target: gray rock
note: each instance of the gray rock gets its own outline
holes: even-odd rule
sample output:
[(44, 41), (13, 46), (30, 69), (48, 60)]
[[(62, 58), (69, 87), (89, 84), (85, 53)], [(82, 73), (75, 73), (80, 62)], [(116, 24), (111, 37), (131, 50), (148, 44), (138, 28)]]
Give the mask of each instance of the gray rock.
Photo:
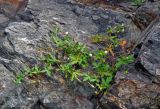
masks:
[[(0, 24), (0, 29), (2, 29), (0, 36), (0, 76), (0, 80), (3, 88), (6, 84), (6, 89), (2, 89), (0, 97), (0, 103), (2, 109), (9, 108), (42, 109), (46, 108), (53, 109), (94, 109), (96, 104), (95, 105), (87, 98), (91, 98), (92, 94), (87, 93), (90, 92), (94, 92), (84, 85), (80, 85), (77, 83), (71, 83), (75, 85), (67, 85), (69, 84), (60, 74), (55, 74), (50, 78), (44, 75), (40, 75), (36, 78), (25, 78), (25, 82), (19, 86), (16, 86), (13, 82), (15, 75), (19, 73), (23, 69), (26, 64), (32, 66), (38, 63), (37, 58), (42, 55), (49, 52), (54, 51), (54, 47), (49, 37), (50, 33), (55, 25), (57, 25), (61, 28), (62, 32), (69, 32), (73, 36), (76, 41), (80, 41), (86, 44), (91, 45), (86, 39), (94, 34), (101, 33), (105, 32), (107, 28), (120, 23), (124, 23), (127, 27), (127, 30), (125, 34), (124, 38), (131, 39), (136, 41), (140, 37), (138, 37), (141, 32), (132, 21), (132, 19), (126, 18), (126, 12), (121, 10), (120, 11), (116, 10), (99, 8), (97, 7), (80, 5), (73, 2), (69, 0), (29, 0), (28, 4), (26, 7), (25, 12), (22, 8), (23, 11), (14, 9), (12, 11), (12, 5), (10, 8), (2, 7), (8, 15), (4, 14), (0, 16), (1, 21)], [(137, 75), (140, 79), (145, 78), (141, 75)], [(159, 74), (159, 69), (154, 74)], [(14, 18), (12, 15), (12, 13), (16, 15)], [(146, 80), (147, 82), (151, 82), (147, 79)], [(147, 88), (150, 92), (152, 91)], [(158, 53), (158, 50), (155, 52)], [(141, 83), (141, 81), (140, 84), (145, 85)], [(124, 84), (129, 82), (123, 83)], [(128, 92), (122, 94), (128, 93)]]
[(160, 80), (159, 74), (158, 71), (159, 73), (160, 61), (160, 53), (159, 55), (160, 49), (160, 45), (159, 47), (160, 43), (160, 20), (158, 16), (156, 23), (155, 21), (150, 28), (147, 29), (147, 32), (146, 30), (142, 39), (143, 45), (142, 47), (138, 58), (140, 62), (148, 72), (149, 74), (153, 76), (159, 80)]
[(147, 83), (140, 81), (128, 79), (123, 79), (114, 84), (111, 89), (112, 90), (111, 93), (113, 94), (109, 94), (101, 98), (103, 107), (107, 107), (109, 105), (108, 102), (113, 104), (121, 109), (153, 109), (157, 109), (159, 108), (160, 98), (159, 93), (160, 95), (160, 86), (157, 84), (151, 83)]
[[(40, 27), (36, 27), (36, 25), (32, 23), (20, 22), (13, 22), (15, 23), (11, 23), (5, 30), (5, 33), (9, 36), (7, 36), (9, 41), (12, 45), (14, 49), (14, 52), (20, 54), (24, 55), (26, 57), (31, 58), (35, 58), (37, 54), (41, 55), (49, 45), (50, 40), (49, 35), (46, 35), (49, 33), (50, 29), (46, 23), (45, 25), (45, 21), (42, 25), (42, 22)], [(8, 49), (10, 48), (5, 48)], [(51, 47), (50, 48), (51, 50)]]
[(145, 4), (144, 4), (135, 11), (135, 15), (133, 16), (133, 20), (136, 25), (142, 30), (145, 30), (148, 25), (149, 27), (149, 25), (156, 17), (157, 16), (159, 15), (159, 7), (160, 1), (156, 1), (154, 2), (145, 2)]

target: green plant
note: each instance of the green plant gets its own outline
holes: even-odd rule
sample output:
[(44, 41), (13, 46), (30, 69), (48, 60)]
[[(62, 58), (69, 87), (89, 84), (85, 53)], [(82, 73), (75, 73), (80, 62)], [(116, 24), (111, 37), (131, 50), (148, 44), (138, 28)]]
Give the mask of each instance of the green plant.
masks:
[(113, 81), (113, 77), (111, 76), (109, 76), (105, 78), (103, 77), (101, 80), (101, 84), (96, 84), (100, 91), (104, 91), (104, 90), (109, 88), (111, 84), (109, 84)]
[(49, 76), (51, 76), (53, 71), (53, 68), (51, 64), (49, 66), (48, 62), (44, 67), (44, 69), (40, 72), (44, 72)]
[[(31, 78), (33, 75), (37, 75), (41, 73), (41, 71), (40, 67), (39, 67), (36, 65), (33, 67), (28, 71), (26, 71), (26, 75), (29, 75)], [(28, 73), (27, 74), (27, 72), (28, 72)]]
[(110, 35), (112, 34), (119, 35), (117, 34), (125, 32), (125, 28), (124, 24), (119, 24), (115, 25), (117, 26), (111, 27), (106, 30), (107, 34), (111, 34)]
[(50, 53), (51, 54), (48, 54), (44, 56), (42, 56), (39, 60), (45, 63), (49, 66), (53, 65), (58, 62), (59, 62), (58, 59), (56, 59), (55, 55), (54, 55)]
[[(83, 73), (83, 81), (86, 81), (92, 84), (97, 83), (99, 83), (99, 78), (98, 80), (97, 76), (93, 75), (89, 73), (90, 74), (85, 73), (84, 75)], [(95, 86), (93, 85), (92, 85), (93, 87)]]
[(63, 72), (64, 73), (66, 78), (68, 78), (69, 77), (71, 72), (73, 72), (72, 65), (69, 63), (65, 64), (61, 64), (59, 67), (59, 71)]
[(112, 57), (108, 57), (105, 53), (104, 51), (100, 50), (99, 52), (97, 51), (93, 60), (93, 63), (92, 61), (94, 71), (96, 71), (96, 73), (95, 73), (99, 80), (98, 81), (94, 81), (94, 83), (89, 80), (94, 78), (88, 78), (90, 77), (86, 76), (89, 81), (92, 82), (89, 84), (95, 84), (100, 91), (102, 91), (108, 88), (109, 88), (110, 84), (113, 80), (114, 76), (119, 69), (120, 71), (120, 68), (124, 65), (126, 65), (134, 61), (134, 57), (131, 55), (121, 55), (117, 57), (117, 59), (114, 64), (109, 63), (109, 58), (113, 58)]
[(138, 6), (142, 5), (145, 1), (146, 0), (132, 0), (133, 5)]
[(22, 72), (20, 73), (16, 76), (16, 78), (14, 82), (17, 84), (23, 83), (21, 82), (24, 80), (25, 76)]
[(87, 63), (88, 58), (88, 55), (80, 54), (73, 55), (75, 54), (71, 54), (69, 55), (70, 63), (73, 65), (77, 65), (84, 68), (88, 66), (88, 61)]
[(125, 56), (127, 55), (123, 55), (119, 57), (118, 57), (117, 61), (115, 65), (115, 67), (117, 70), (121, 68), (122, 66), (132, 62), (134, 61), (134, 59), (133, 55), (129, 55)]
[(52, 65), (53, 65), (59, 62), (54, 55), (50, 54), (49, 54), (47, 55), (46, 55), (40, 58), (39, 60), (44, 63), (44, 64), (43, 68), (41, 65), (42, 68), (41, 68), (37, 65), (35, 65), (35, 66), (31, 68), (27, 67), (25, 67), (23, 72), (19, 73), (16, 77), (15, 82), (16, 84), (20, 84), (25, 78), (26, 77), (31, 77), (36, 76), (43, 73), (48, 74), (46, 75), (51, 76), (53, 71), (53, 69)]
[(120, 43), (118, 43), (119, 41), (118, 37), (117, 39), (118, 34), (124, 33), (125, 32), (125, 28), (124, 24), (119, 24), (113, 27), (111, 27), (106, 30), (106, 33), (102, 34), (97, 34), (91, 37), (90, 39), (92, 43), (97, 44), (104, 43), (102, 44), (107, 43), (107, 44), (111, 43), (115, 46), (116, 46)]
[(104, 35), (100, 34), (96, 34), (95, 36), (92, 36), (90, 40), (91, 40), (91, 42), (96, 44), (97, 43), (105, 43), (107, 39), (108, 38)]
[(31, 68), (27, 67), (25, 67), (24, 71), (20, 73), (16, 76), (15, 82), (16, 84), (20, 84), (25, 78), (26, 77), (28, 76), (29, 77), (35, 76), (43, 72), (41, 70), (40, 68), (40, 66), (39, 68), (36, 64), (35, 66)]
[[(103, 42), (105, 43), (101, 49), (98, 48), (94, 50), (92, 50), (83, 44), (79, 42), (75, 42), (71, 36), (67, 35), (63, 37), (59, 37), (58, 32), (61, 31), (57, 28), (54, 29), (51, 35), (52, 40), (55, 45), (55, 53), (51, 53), (47, 55), (44, 56), (40, 59), (42, 63), (43, 64), (41, 68), (36, 65), (34, 67), (25, 69), (23, 72), (18, 75), (17, 74), (16, 83), (21, 83), (27, 75), (28, 76), (35, 76), (39, 74), (45, 74), (51, 77), (53, 72), (63, 73), (64, 74), (66, 78), (70, 79), (72, 81), (86, 82), (89, 84), (99, 92), (105, 91), (110, 87), (111, 83), (112, 82), (117, 71), (121, 69), (123, 65), (126, 65), (134, 61), (134, 60), (133, 56), (125, 53), (119, 53), (118, 48), (119, 48), (123, 49), (120, 47), (120, 40), (118, 37), (118, 35), (124, 32), (124, 25), (118, 25), (114, 27), (107, 29), (106, 34), (107, 35), (101, 35), (99, 34), (94, 37), (92, 37), (91, 41), (95, 42), (95, 44), (97, 44)], [(59, 54), (60, 52), (64, 55), (60, 58), (54, 54), (60, 55)]]
[(78, 78), (81, 77), (83, 75), (81, 71), (80, 73), (80, 70), (73, 70), (75, 71), (71, 72), (70, 76), (71, 75), (70, 77), (72, 78), (70, 78), (72, 82), (73, 81), (75, 80), (82, 81)]

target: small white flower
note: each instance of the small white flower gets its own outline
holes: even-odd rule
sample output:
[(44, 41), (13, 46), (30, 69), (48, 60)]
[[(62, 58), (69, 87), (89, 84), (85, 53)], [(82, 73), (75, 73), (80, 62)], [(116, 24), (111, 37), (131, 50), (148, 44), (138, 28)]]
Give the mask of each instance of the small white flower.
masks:
[(105, 54), (108, 54), (108, 51), (105, 51)]
[(123, 32), (126, 30), (123, 28), (122, 31)]
[(7, 86), (4, 84), (1, 86), (4, 88)]
[(70, 32), (65, 32), (66, 35), (70, 34), (68, 33)]
[(89, 56), (92, 57), (93, 56), (90, 52)]

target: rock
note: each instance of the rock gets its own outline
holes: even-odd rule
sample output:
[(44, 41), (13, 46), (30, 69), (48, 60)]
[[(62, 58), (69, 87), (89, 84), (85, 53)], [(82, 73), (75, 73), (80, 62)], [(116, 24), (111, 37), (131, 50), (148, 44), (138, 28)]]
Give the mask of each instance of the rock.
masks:
[(15, 78), (13, 73), (6, 69), (6, 67), (4, 65), (0, 64), (0, 73), (1, 71), (0, 76), (0, 105), (1, 103), (0, 107), (1, 109), (8, 108), (18, 107), (22, 105), (25, 107), (29, 108), (29, 104), (30, 106), (33, 102), (33, 101), (28, 99), (27, 97), (27, 99), (21, 95), (23, 93), (21, 93), (23, 88), (21, 87), (17, 87), (16, 89), (16, 86), (14, 82), (14, 78)]
[[(132, 19), (125, 16), (128, 12), (109, 9), (105, 9), (96, 7), (82, 5), (70, 2), (72, 0), (29, 0), (27, 7), (23, 5), (19, 11), (17, 9), (14, 5), (8, 8), (10, 11), (6, 11), (8, 5), (3, 7), (2, 10), (6, 10), (0, 16), (0, 28), (2, 31), (0, 35), (0, 67), (1, 83), (6, 83), (6, 88), (0, 96), (0, 103), (3, 108), (7, 108), (50, 109), (94, 109), (97, 104), (93, 104), (92, 100), (90, 99), (93, 94), (93, 90), (88, 86), (77, 83), (69, 83), (59, 74), (55, 74), (50, 78), (44, 75), (40, 75), (36, 78), (26, 78), (23, 84), (17, 86), (10, 80), (14, 80), (16, 75), (23, 69), (25, 65), (33, 66), (38, 63), (37, 58), (44, 54), (54, 51), (54, 47), (52, 43), (50, 38), (50, 34), (54, 26), (56, 25), (61, 28), (62, 32), (68, 32), (77, 41), (81, 41), (87, 45), (92, 46), (86, 39), (98, 33), (104, 33), (108, 27), (110, 27), (120, 23), (124, 23), (127, 28), (124, 38), (131, 39), (135, 41), (139, 39), (139, 35), (141, 32), (132, 21)], [(140, 80), (145, 78), (142, 74), (132, 75), (132, 79), (123, 81), (115, 84), (114, 87), (118, 89), (116, 93), (122, 93), (118, 96), (123, 99), (123, 95), (128, 94), (124, 102), (128, 103), (129, 98), (127, 97), (133, 96), (131, 91), (135, 91), (139, 94), (135, 97), (142, 95), (146, 92), (150, 98), (151, 91), (154, 91), (155, 96), (159, 92), (152, 90), (159, 86), (152, 84), (148, 78), (141, 82)], [(144, 92), (137, 92), (137, 89), (132, 86), (134, 84), (128, 85), (132, 89), (127, 92), (119, 92), (124, 89), (124, 87), (128, 83), (132, 83), (136, 84), (136, 87), (144, 88), (147, 87), (146, 90), (141, 90)], [(134, 102), (134, 99), (138, 100), (142, 99), (134, 98), (131, 99), (134, 106), (140, 106), (148, 103), (144, 102), (140, 103)], [(115, 107), (117, 106), (110, 102), (109, 106), (113, 106)], [(154, 86), (151, 90), (147, 88), (152, 85)], [(155, 74), (159, 75), (159, 70), (156, 70)], [(136, 80), (131, 80), (134, 78), (139, 78)], [(153, 102), (147, 99), (146, 97), (146, 101)], [(120, 84), (119, 88), (116, 84)], [(142, 87), (137, 84), (139, 84), (145, 87)], [(11, 16), (13, 12), (14, 16)], [(145, 91), (149, 91), (149, 95), (147, 92)]]
[(10, 72), (9, 73), (9, 69), (8, 71), (3, 64), (0, 64), (0, 73), (1, 71), (0, 76), (0, 92), (2, 96), (5, 95), (13, 88), (14, 84), (13, 82), (14, 78), (13, 74)]
[(1, 18), (0, 24), (2, 24), (4, 22), (8, 21), (9, 19), (2, 14), (0, 14), (0, 20)]
[(142, 30), (146, 29), (146, 28), (156, 17), (157, 16), (159, 15), (159, 7), (160, 1), (157, 1), (153, 2), (145, 2), (145, 4), (139, 7), (136, 11), (134, 16), (133, 17), (133, 22)]
[(139, 54), (138, 59), (140, 62), (148, 72), (149, 75), (153, 76), (158, 79), (157, 81), (159, 84), (160, 80), (159, 72), (160, 62), (160, 57), (159, 53), (160, 49), (159, 45), (160, 43), (160, 19), (158, 16), (156, 22), (152, 23), (148, 29), (144, 32), (143, 37), (141, 41), (142, 43), (143, 41), (143, 45), (141, 49)]
[(130, 73), (128, 74), (124, 74), (121, 72), (119, 72), (116, 76), (116, 83), (113, 85), (112, 86), (110, 90), (110, 94), (108, 94), (101, 99), (102, 105), (105, 107), (109, 105), (108, 102), (120, 108), (121, 109), (148, 109), (146, 108), (153, 109), (157, 109), (159, 108), (160, 100), (160, 85), (155, 83), (153, 83), (143, 82), (143, 79), (133, 78)]
[[(40, 57), (43, 53), (48, 52), (52, 50), (51, 45), (49, 45), (50, 39), (49, 35), (47, 35), (51, 30), (48, 26), (50, 25), (48, 24), (47, 26), (46, 22), (42, 22), (41, 25), (42, 26), (36, 27), (36, 25), (32, 23), (20, 22), (13, 22), (15, 23), (11, 23), (5, 30), (5, 33), (9, 36), (7, 36), (9, 41), (13, 46), (14, 52), (23, 55), (25, 57), (31, 58), (35, 58), (38, 53)], [(10, 48), (5, 48), (8, 49)], [(19, 31), (20, 30), (22, 31)]]
[(89, 3), (93, 4), (98, 2), (100, 0), (77, 0), (75, 1), (81, 2), (87, 4), (85, 3)]
[[(55, 74), (50, 78), (46, 79), (46, 76), (44, 75), (40, 75), (36, 78), (27, 78), (27, 80), (30, 80), (26, 83), (26, 87), (25, 87), (28, 91), (29, 94), (30, 92), (30, 96), (35, 96), (36, 98), (40, 98), (37, 100), (40, 102), (39, 107), (42, 106), (43, 106), (48, 109), (76, 109), (93, 109), (94, 107), (94, 106), (87, 98), (80, 96), (75, 95), (75, 93), (66, 85), (67, 81), (63, 79), (64, 78), (59, 75), (60, 74)], [(37, 104), (38, 102), (32, 107), (38, 106)], [(62, 78), (63, 80), (63, 82), (62, 83)]]
[(114, 94), (116, 95), (127, 104), (128, 103), (133, 105), (134, 107), (145, 108), (155, 109), (159, 107), (160, 99), (160, 95), (159, 97), (160, 91), (160, 86), (157, 84), (147, 84), (140, 81), (128, 80), (124, 80), (120, 81), (117, 85), (118, 86), (115, 86), (117, 90), (117, 93)]
[(4, 13), (3, 14), (7, 15), (7, 16), (11, 17), (15, 16), (18, 11), (22, 11), (25, 7), (27, 4), (28, 0), (0, 0), (0, 7), (1, 7), (0, 11)]
[(158, 14), (159, 16), (159, 6), (160, 2), (159, 0), (147, 1), (147, 0), (139, 6), (134, 6), (132, 2), (128, 0), (121, 0), (120, 3), (118, 3), (119, 8), (128, 12), (129, 12), (128, 17), (131, 17), (134, 23), (137, 27), (141, 29), (141, 31), (145, 30), (150, 23), (155, 19)]

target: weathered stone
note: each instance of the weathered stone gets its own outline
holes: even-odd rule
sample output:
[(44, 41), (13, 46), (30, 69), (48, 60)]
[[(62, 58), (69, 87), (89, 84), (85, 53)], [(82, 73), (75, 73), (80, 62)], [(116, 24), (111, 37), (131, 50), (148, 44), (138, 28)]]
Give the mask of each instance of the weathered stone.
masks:
[[(76, 83), (68, 83), (60, 74), (55, 74), (50, 78), (44, 75), (40, 75), (36, 78), (25, 78), (23, 85), (17, 86), (12, 82), (15, 78), (14, 74), (18, 74), (24, 68), (25, 64), (33, 66), (37, 63), (37, 57), (41, 56), (41, 55), (55, 50), (50, 39), (49, 35), (55, 25), (57, 25), (61, 28), (62, 32), (69, 32), (73, 36), (76, 41), (80, 41), (88, 45), (92, 46), (86, 39), (94, 34), (101, 33), (105, 32), (107, 28), (120, 23), (124, 23), (127, 28), (124, 38), (130, 39), (135, 41), (139, 39), (139, 35), (141, 32), (132, 21), (133, 20), (125, 16), (129, 13), (122, 10), (105, 9), (96, 7), (82, 5), (74, 3), (70, 0), (29, 0), (28, 4), (24, 10), (25, 5), (17, 9), (18, 4), (15, 6), (3, 5), (2, 10), (3, 12), (0, 16), (0, 27), (1, 31), (0, 38), (0, 70), (2, 70), (0, 73), (1, 77), (0, 78), (1, 83), (6, 83), (1, 85), (3, 88), (6, 84), (6, 89), (2, 88), (2, 95), (0, 95), (0, 103), (3, 109), (4, 108), (47, 109), (94, 109), (97, 104), (94, 105), (88, 98), (91, 98), (93, 91), (87, 86)], [(159, 92), (153, 89), (160, 89), (156, 84), (152, 84), (149, 78), (138, 72), (139, 73), (128, 76), (122, 76), (129, 79), (127, 80), (115, 80), (118, 82), (112, 87), (116, 89), (114, 94), (121, 98), (124, 102), (124, 106), (129, 105), (139, 107), (145, 104), (150, 104), (155, 103), (155, 99), (160, 99), (156, 96)], [(159, 75), (159, 71), (157, 68), (154, 74)], [(135, 86), (140, 88), (140, 92), (138, 92), (137, 88), (134, 88)], [(135, 96), (133, 96), (133, 93), (139, 93)], [(140, 99), (143, 102), (136, 102), (133, 100), (140, 101)], [(133, 101), (130, 105), (129, 100)], [(143, 101), (143, 97), (147, 101)], [(153, 102), (149, 99), (153, 98)], [(112, 105), (111, 100), (110, 105), (112, 108)], [(151, 84), (153, 86), (150, 90)], [(146, 97), (143, 96), (148, 93)], [(156, 107), (157, 105), (150, 105)], [(142, 83), (141, 80), (145, 80)], [(127, 85), (128, 83), (128, 87), (124, 87)], [(153, 94), (155, 96), (150, 96)], [(158, 50), (155, 52), (158, 53)], [(93, 0), (90, 2), (94, 2)]]
[[(13, 46), (15, 52), (19, 54), (24, 54), (25, 57), (34, 58), (38, 54), (39, 56), (44, 53), (52, 50), (51, 45), (49, 45), (50, 39), (48, 35), (47, 35), (51, 30), (46, 23), (46, 22), (41, 23), (41, 24), (42, 25), (37, 28), (35, 24), (31, 23), (21, 22), (15, 22), (11, 24), (5, 29), (5, 33), (8, 35), (8, 39)], [(47, 47), (49, 50), (47, 51)], [(7, 49), (9, 49), (8, 47)], [(20, 30), (22, 31), (19, 31)]]
[(160, 1), (157, 1), (153, 2), (147, 2), (139, 8), (137, 9), (134, 16), (133, 15), (133, 20), (136, 25), (142, 30), (146, 29), (147, 26), (158, 16), (159, 12)]
[(121, 81), (115, 86), (117, 90), (117, 93), (114, 94), (121, 98), (122, 101), (123, 99), (125, 103), (127, 103), (131, 104), (135, 107), (146, 108), (148, 107), (149, 108), (155, 109), (159, 107), (160, 99), (160, 95), (159, 97), (160, 91), (160, 86), (157, 84), (147, 84), (140, 81), (130, 80), (123, 80)]
[(150, 26), (151, 27), (147, 29), (143, 35), (144, 35), (141, 41), (142, 43), (143, 41), (143, 45), (142, 47), (138, 58), (140, 62), (148, 72), (149, 75), (150, 73), (150, 75), (155, 77), (156, 78), (160, 81), (160, 79), (159, 75), (158, 70), (160, 66), (160, 55), (159, 53), (160, 49), (160, 45), (159, 47), (160, 43), (160, 18), (158, 17), (156, 21), (157, 22), (155, 22)]
[(0, 0), (0, 5), (1, 9), (0, 7), (0, 12), (4, 12), (2, 13), (6, 15), (10, 17), (16, 16), (15, 15), (18, 11), (22, 11), (25, 7), (27, 4), (28, 0)]
[(122, 79), (118, 81), (112, 86), (111, 91), (112, 94), (110, 94), (106, 96), (102, 99), (102, 103), (105, 107), (107, 104), (108, 106), (107, 101), (112, 103), (118, 107), (124, 109), (144, 109), (142, 108), (147, 109), (145, 108), (153, 109), (157, 109), (159, 108), (160, 100), (160, 85), (158, 84), (150, 83), (146, 83), (141, 81), (128, 79)]
[[(25, 99), (25, 97), (23, 98), (21, 94), (21, 92), (23, 88), (21, 87), (18, 88), (18, 86), (17, 88), (14, 82), (14, 77), (13, 73), (12, 73), (8, 70), (6, 69), (4, 65), (0, 64), (0, 107), (1, 109), (5, 108), (9, 108), (18, 107), (19, 104), (19, 106), (23, 105), (25, 108), (25, 105), (28, 109), (29, 107), (29, 105), (33, 102), (29, 102), (29, 100)], [(28, 107), (24, 104), (27, 104), (28, 102)]]

